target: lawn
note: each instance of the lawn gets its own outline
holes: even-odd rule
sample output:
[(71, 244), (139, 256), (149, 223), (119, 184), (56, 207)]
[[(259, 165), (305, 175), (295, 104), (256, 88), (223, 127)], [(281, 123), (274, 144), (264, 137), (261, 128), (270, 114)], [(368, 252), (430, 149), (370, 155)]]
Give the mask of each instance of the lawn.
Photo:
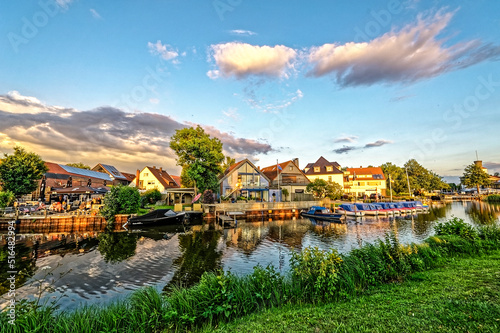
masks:
[(372, 288), (359, 297), (341, 302), (317, 306), (309, 305), (286, 306), (282, 308), (276, 308), (242, 318), (228, 324), (223, 324), (216, 330), (209, 328), (204, 332), (365, 332), (500, 332), (500, 250), (492, 254), (471, 258), (451, 259), (442, 267), (428, 271), (412, 274), (404, 283), (394, 283)]

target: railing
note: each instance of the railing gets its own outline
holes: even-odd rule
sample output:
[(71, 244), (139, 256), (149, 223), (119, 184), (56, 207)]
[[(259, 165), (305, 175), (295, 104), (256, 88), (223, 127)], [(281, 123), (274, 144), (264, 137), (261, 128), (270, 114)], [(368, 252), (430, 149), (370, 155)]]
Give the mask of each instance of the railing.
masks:
[(225, 203), (215, 204), (215, 211), (219, 211), (234, 212), (239, 211), (241, 212), (253, 210), (263, 210), (286, 209), (307, 209), (315, 205), (322, 205), (322, 201), (300, 201), (298, 202), (263, 202), (241, 203)]

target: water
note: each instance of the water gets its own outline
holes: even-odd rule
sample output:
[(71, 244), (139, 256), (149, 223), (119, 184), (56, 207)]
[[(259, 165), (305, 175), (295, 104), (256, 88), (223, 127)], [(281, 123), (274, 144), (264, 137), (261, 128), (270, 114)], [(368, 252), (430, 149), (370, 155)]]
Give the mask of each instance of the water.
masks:
[[(228, 270), (237, 274), (247, 274), (257, 265), (272, 265), (283, 273), (287, 272), (292, 251), (298, 251), (305, 247), (314, 246), (323, 249), (336, 248), (341, 254), (381, 238), (389, 231), (395, 231), (402, 243), (421, 242), (433, 234), (433, 227), (437, 222), (456, 216), (473, 225), (499, 223), (500, 206), (476, 202), (456, 202), (432, 206), (428, 214), (396, 218), (381, 218), (367, 217), (343, 224), (329, 223), (315, 223), (307, 219), (275, 221), (239, 222), (237, 228), (226, 229), (213, 224), (193, 225), (188, 227), (170, 226), (131, 231), (109, 232), (102, 230), (90, 230), (44, 234), (32, 233), (17, 235), (16, 250), (17, 287), (16, 294), (18, 300), (22, 298), (34, 299), (46, 287), (52, 287), (42, 293), (41, 301), (57, 301), (61, 309), (72, 309), (82, 305), (98, 304), (122, 298), (138, 288), (151, 285), (159, 290), (167, 290), (174, 285), (188, 286), (196, 283), (205, 271)], [(5, 263), (7, 247), (5, 233), (0, 238), (2, 267), (6, 267)], [(0, 285), (0, 294), (7, 292), (5, 283)], [(1, 281), (7, 280), (3, 268)], [(5, 305), (5, 298), (1, 298), (0, 304)]]

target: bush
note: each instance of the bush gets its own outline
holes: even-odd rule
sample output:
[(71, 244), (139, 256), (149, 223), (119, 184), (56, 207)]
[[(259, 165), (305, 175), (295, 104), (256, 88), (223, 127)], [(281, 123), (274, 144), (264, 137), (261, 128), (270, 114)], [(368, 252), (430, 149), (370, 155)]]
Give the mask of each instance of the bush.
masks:
[(474, 229), (472, 225), (465, 223), (464, 220), (456, 217), (453, 217), (452, 219), (446, 222), (441, 222), (437, 224), (434, 228), (436, 235), (455, 235), (468, 240), (473, 240), (478, 238), (478, 232)]
[(115, 215), (120, 214), (132, 214), (137, 213), (140, 207), (140, 203), (141, 199), (138, 189), (134, 187), (124, 186), (120, 185), (112, 187), (110, 191), (104, 196), (103, 202), (104, 206), (100, 213), (104, 217), (110, 222), (114, 222)]
[(143, 207), (147, 204), (153, 204), (160, 200), (161, 200), (161, 194), (159, 190), (157, 189), (152, 189), (145, 191), (141, 196), (141, 207)]
[(15, 198), (15, 197), (14, 193), (8, 190), (6, 191), (0, 191), (0, 208), (4, 208), (9, 206), (14, 202)]
[(486, 199), (489, 202), (500, 202), (500, 195), (494, 194), (490, 194), (492, 195), (488, 195)]
[(205, 190), (202, 196), (202, 203), (207, 204), (212, 204), (215, 202), (214, 195), (213, 191), (211, 190)]

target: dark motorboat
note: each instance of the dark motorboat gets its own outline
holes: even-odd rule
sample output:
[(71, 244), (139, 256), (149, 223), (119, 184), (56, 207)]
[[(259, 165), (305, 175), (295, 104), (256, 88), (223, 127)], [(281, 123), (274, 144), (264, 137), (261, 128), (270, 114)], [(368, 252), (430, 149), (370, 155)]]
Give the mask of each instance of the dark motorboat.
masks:
[(300, 213), (304, 217), (312, 218), (316, 220), (323, 221), (328, 221), (339, 222), (345, 218), (346, 217), (342, 214), (331, 213), (330, 210), (324, 207), (316, 206), (312, 206), (309, 211), (305, 212)]
[(147, 226), (154, 225), (177, 224), (181, 224), (185, 221), (186, 217), (186, 212), (175, 212), (170, 209), (158, 209), (151, 212), (141, 216), (131, 217), (125, 225), (134, 226)]

